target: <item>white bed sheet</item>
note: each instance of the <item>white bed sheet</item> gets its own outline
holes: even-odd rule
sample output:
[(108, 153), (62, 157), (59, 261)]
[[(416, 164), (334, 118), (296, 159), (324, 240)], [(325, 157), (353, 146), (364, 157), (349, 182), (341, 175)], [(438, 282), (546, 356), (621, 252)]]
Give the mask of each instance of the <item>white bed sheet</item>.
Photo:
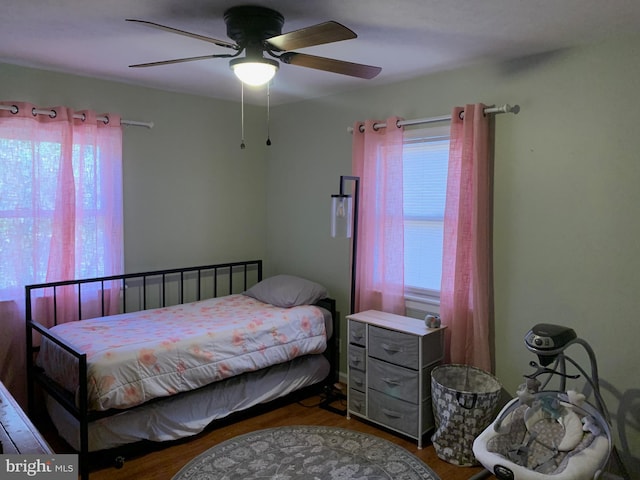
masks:
[[(241, 411), (256, 405), (273, 400), (305, 387), (318, 383), (328, 376), (330, 369), (329, 362), (323, 354), (299, 357), (289, 362), (228, 379), (204, 388), (152, 403), (92, 422), (89, 426), (89, 451), (98, 451), (146, 440), (158, 442), (174, 440), (194, 435), (200, 432), (214, 420), (223, 418), (234, 412)], [(79, 450), (78, 421), (56, 402), (48, 396), (47, 407), (50, 416), (59, 433), (74, 449)]]

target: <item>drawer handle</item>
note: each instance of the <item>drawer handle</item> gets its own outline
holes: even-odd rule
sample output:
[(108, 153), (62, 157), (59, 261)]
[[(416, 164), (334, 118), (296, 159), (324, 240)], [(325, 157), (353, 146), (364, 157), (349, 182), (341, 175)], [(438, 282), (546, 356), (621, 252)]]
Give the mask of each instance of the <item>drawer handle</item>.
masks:
[(396, 345), (384, 343), (382, 343), (381, 346), (386, 352), (391, 353), (395, 353), (402, 352), (402, 347)]
[(352, 357), (354, 356), (350, 357), (351, 361), (351, 364), (355, 364), (356, 365), (361, 363), (361, 361), (360, 357)]
[(386, 377), (388, 378), (382, 378), (382, 381), (387, 384), (392, 386), (396, 386), (400, 385), (400, 383), (399, 381)]
[(360, 386), (364, 385), (364, 382), (362, 380), (358, 379), (354, 379), (353, 382), (355, 385)]
[(382, 408), (382, 412), (387, 416), (393, 418), (400, 418), (401, 416), (401, 414), (397, 412), (384, 408)]

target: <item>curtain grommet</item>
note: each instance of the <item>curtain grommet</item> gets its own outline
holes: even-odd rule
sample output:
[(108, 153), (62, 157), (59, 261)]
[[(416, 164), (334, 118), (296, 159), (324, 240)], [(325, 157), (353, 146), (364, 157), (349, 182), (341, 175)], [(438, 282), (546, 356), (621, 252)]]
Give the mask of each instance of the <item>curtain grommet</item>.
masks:
[[(49, 111), (48, 116), (53, 119), (57, 117), (57, 112), (53, 109)], [(39, 113), (35, 107), (33, 108), (32, 109), (32, 114), (35, 118)], [(40, 112), (43, 113), (45, 112)]]
[(16, 105), (12, 105), (10, 110), (9, 110), (11, 114), (15, 114), (14, 115), (19, 113), (19, 107)]

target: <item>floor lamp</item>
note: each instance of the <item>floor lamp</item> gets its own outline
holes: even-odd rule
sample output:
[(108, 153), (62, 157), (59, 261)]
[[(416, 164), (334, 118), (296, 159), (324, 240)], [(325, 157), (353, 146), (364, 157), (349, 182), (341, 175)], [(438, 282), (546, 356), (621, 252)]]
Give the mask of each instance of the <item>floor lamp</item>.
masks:
[[(359, 190), (360, 177), (356, 176), (341, 176), (339, 194), (332, 195), (331, 232), (332, 237), (352, 238), (351, 267), (350, 314), (355, 313), (356, 271), (358, 228)], [(346, 194), (344, 186), (347, 181), (354, 181), (353, 195)]]
[[(331, 224), (331, 237), (352, 238), (350, 292), (350, 303), (349, 314), (355, 313), (356, 271), (359, 193), (359, 184), (360, 178), (356, 176), (341, 176), (339, 194), (330, 195), (332, 199)], [(346, 409), (339, 409), (331, 405), (337, 400), (342, 400), (347, 397), (343, 392), (333, 388), (328, 388), (326, 399), (320, 405), (325, 409), (341, 415), (346, 415)], [(337, 336), (334, 335), (332, 362), (334, 366), (338, 364), (338, 350)], [(345, 193), (345, 185), (347, 181), (354, 181), (353, 195)], [(338, 381), (335, 370), (332, 375), (333, 381)]]

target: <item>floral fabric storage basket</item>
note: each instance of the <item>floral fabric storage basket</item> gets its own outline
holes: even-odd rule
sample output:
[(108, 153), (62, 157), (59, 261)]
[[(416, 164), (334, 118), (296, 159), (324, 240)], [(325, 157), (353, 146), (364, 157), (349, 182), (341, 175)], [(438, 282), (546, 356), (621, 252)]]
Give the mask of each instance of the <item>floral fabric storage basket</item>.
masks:
[(435, 422), (435, 431), (431, 439), (438, 457), (450, 463), (461, 466), (471, 466), (479, 464), (473, 453), (472, 447), (474, 439), (494, 420), (498, 409), (502, 387), (500, 383), (493, 375), (475, 367), (464, 365), (450, 364), (436, 367), (431, 374), (432, 404)]

